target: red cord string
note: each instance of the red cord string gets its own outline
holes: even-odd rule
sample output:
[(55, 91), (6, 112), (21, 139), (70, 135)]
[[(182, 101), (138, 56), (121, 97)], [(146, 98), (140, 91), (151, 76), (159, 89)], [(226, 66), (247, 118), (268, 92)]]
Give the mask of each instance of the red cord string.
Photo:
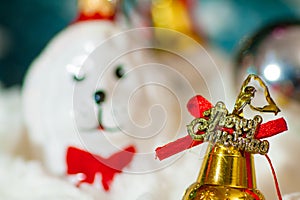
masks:
[(272, 171), (272, 174), (274, 179), (277, 195), (279, 200), (282, 200), (282, 196), (280, 190), (279, 185), (276, 174), (275, 170), (272, 164), (271, 160), (267, 154), (265, 155), (266, 159), (267, 159)]

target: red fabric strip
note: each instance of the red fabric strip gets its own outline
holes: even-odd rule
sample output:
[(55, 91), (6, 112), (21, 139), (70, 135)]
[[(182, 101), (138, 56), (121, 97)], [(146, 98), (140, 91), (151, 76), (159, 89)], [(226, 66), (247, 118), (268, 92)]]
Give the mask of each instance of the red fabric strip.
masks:
[(280, 118), (278, 119), (269, 121), (259, 126), (257, 131), (258, 131), (255, 137), (255, 138), (260, 139), (261, 139), (273, 136), (283, 132), (287, 130), (288, 129), (287, 124), (284, 118)]
[(163, 160), (174, 155), (192, 147), (204, 143), (202, 142), (193, 141), (193, 139), (188, 135), (186, 136), (181, 138), (173, 142), (169, 143), (164, 146), (156, 148), (156, 155), (159, 160)]
[(187, 104), (187, 108), (191, 115), (195, 117), (196, 118), (200, 118), (204, 117), (203, 114), (204, 111), (208, 110), (214, 106), (207, 100), (207, 99), (200, 95), (194, 96), (196, 97), (191, 98)]

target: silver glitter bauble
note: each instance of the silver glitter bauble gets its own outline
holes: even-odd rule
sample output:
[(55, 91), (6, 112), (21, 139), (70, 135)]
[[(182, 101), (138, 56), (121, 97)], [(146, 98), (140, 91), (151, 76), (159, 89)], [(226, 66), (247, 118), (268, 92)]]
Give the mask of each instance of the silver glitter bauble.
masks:
[(286, 99), (292, 99), (300, 102), (300, 22), (286, 22), (284, 23), (278, 23), (264, 28), (259, 31), (252, 37), (244, 41), (236, 59), (236, 81), (240, 82), (247, 74), (252, 73), (256, 74), (263, 78), (273, 90), (278, 91), (278, 93)]

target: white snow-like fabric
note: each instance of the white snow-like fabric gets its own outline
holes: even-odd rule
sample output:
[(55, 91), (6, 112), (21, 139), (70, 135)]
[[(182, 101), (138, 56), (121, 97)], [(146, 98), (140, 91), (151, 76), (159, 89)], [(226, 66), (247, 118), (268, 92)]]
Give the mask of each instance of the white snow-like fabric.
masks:
[(22, 115), (21, 98), (20, 87), (15, 87), (8, 89), (3, 88), (0, 83), (0, 152), (2, 151), (12, 153), (15, 149), (18, 144), (19, 140), (21, 136), (24, 132), (24, 123)]
[(292, 193), (290, 194), (284, 195), (283, 198), (285, 200), (299, 200), (300, 198), (300, 193)]
[(27, 162), (19, 158), (13, 158), (6, 155), (0, 154), (0, 199), (7, 200), (21, 200), (25, 199), (36, 200), (48, 200), (52, 199), (63, 200), (92, 200), (92, 196), (81, 191), (77, 188), (65, 181), (58, 178), (52, 177), (46, 174), (41, 167), (39, 163), (33, 161)]
[(26, 161), (18, 155), (19, 153), (28, 158), (28, 153), (30, 148), (29, 144), (24, 141), (24, 136), (25, 130), (22, 116), (21, 97), (21, 91), (19, 87), (7, 88), (3, 88), (1, 85), (0, 90), (0, 199), (7, 200), (13, 200), (30, 199), (34, 200), (51, 199), (59, 199), (63, 200), (70, 199), (79, 199), (90, 200), (93, 198), (88, 194), (86, 194), (64, 180), (57, 177), (51, 176), (45, 173), (43, 168), (38, 161)]

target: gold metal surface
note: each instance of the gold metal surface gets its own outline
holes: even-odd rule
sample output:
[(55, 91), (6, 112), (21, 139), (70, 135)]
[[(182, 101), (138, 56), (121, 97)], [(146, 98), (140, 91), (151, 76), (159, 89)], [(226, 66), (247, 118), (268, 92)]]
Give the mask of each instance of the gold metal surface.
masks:
[(217, 186), (207, 185), (193, 184), (192, 186), (187, 189), (185, 194), (183, 198), (183, 200), (259, 200), (263, 200), (265, 199), (261, 192), (255, 189), (246, 189), (236, 188), (224, 186)]
[(243, 153), (234, 147), (224, 147), (223, 145), (210, 143), (208, 147), (206, 155), (203, 161), (201, 169), (198, 177), (196, 183), (192, 184), (186, 191), (183, 200), (225, 200), (223, 199), (234, 200), (242, 199), (251, 200), (264, 199), (263, 195), (256, 189), (255, 172), (253, 162), (253, 155), (247, 153)]
[[(214, 185), (221, 185), (234, 187), (241, 188), (256, 188), (255, 174), (253, 164), (253, 159), (251, 154), (247, 157), (240, 151), (233, 147), (225, 147), (220, 144), (209, 144), (206, 155), (203, 161), (202, 167), (198, 177), (197, 182), (201, 184)], [(246, 167), (248, 162), (249, 168)], [(249, 183), (253, 183), (250, 186)], [(248, 175), (251, 174), (251, 176)]]
[[(268, 89), (265, 83), (256, 75), (252, 74), (251, 73), (243, 83), (241, 88), (240, 93), (238, 96), (234, 107), (233, 114), (238, 115), (242, 117), (243, 115), (243, 108), (247, 105), (249, 105), (251, 109), (261, 112), (272, 112), (276, 114), (281, 111), (280, 110), (277, 106), (274, 101), (271, 97)], [(249, 82), (250, 84), (251, 79), (257, 81), (264, 90), (264, 94), (267, 102), (269, 103), (263, 107), (256, 107), (252, 105), (251, 106), (251, 101), (254, 96), (256, 89), (252, 86), (248, 86)]]
[(80, 12), (87, 16), (92, 16), (96, 14), (99, 14), (106, 17), (109, 17), (114, 15), (116, 11), (117, 0), (78, 0), (78, 5)]
[[(185, 4), (185, 2), (181, 0), (152, 0), (152, 10), (151, 8), (152, 22), (154, 27), (163, 28), (180, 32), (192, 38), (198, 42), (203, 43), (204, 41), (195, 30), (193, 26), (190, 12)], [(174, 45), (174, 43), (181, 47), (185, 47), (185, 40), (181, 41), (180, 42), (181, 38), (173, 38), (169, 35), (167, 31), (155, 31), (155, 36), (157, 41), (161, 43), (166, 43), (169, 45)]]
[(152, 3), (152, 13), (153, 23), (155, 27), (167, 28), (170, 29), (174, 30), (190, 35), (192, 32), (192, 25), (188, 14), (186, 9), (182, 3), (181, 1), (175, 0), (153, 0)]

